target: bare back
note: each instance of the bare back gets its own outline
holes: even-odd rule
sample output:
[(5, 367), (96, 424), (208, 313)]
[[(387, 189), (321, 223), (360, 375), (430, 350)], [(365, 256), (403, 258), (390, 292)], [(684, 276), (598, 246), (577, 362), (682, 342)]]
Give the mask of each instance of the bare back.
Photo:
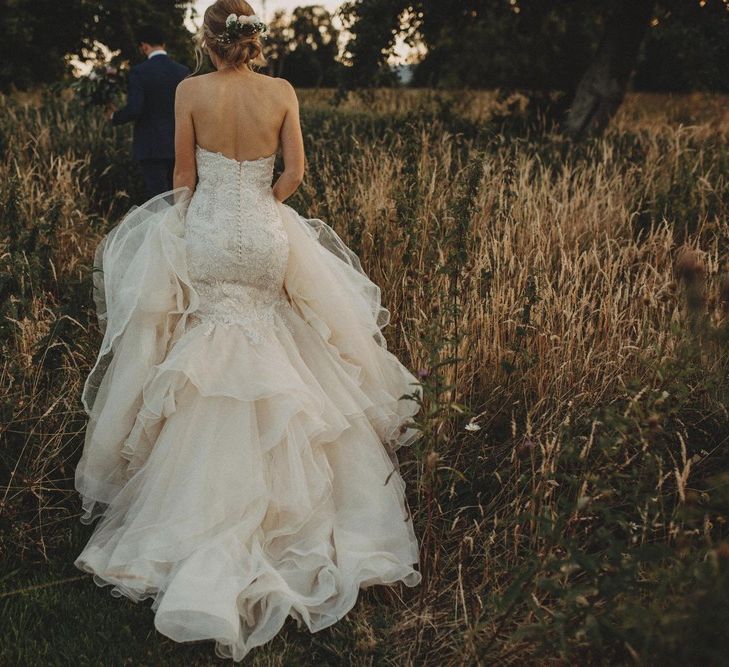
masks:
[(242, 75), (235, 73), (215, 73), (198, 77), (195, 94), (191, 102), (191, 112), (197, 144), (208, 150), (221, 153), (238, 160), (251, 160), (270, 155), (278, 151), (280, 131), (290, 102), (280, 80), (253, 73)]
[(281, 200), (291, 195), (301, 181), (304, 169), (304, 153), (297, 96), (293, 88), (286, 80), (266, 76), (247, 70), (241, 72), (229, 68), (208, 74), (186, 79), (177, 87), (175, 105), (175, 171), (174, 188), (186, 186), (194, 190), (196, 181), (195, 146), (242, 162), (268, 157), (281, 150), (285, 169), (274, 186), (274, 195)]

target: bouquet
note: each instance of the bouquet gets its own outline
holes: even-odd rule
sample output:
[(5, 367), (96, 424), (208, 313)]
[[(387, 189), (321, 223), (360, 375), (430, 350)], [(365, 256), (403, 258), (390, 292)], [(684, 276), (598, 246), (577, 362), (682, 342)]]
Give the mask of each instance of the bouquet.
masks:
[(87, 75), (79, 77), (71, 86), (85, 107), (102, 107), (116, 106), (124, 80), (123, 71), (111, 64), (95, 66)]

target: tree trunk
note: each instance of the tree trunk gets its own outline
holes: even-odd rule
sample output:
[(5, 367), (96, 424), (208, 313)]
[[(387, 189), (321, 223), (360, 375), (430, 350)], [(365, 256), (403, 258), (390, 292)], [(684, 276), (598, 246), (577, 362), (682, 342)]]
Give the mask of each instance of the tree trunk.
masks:
[(655, 0), (620, 0), (609, 18), (595, 57), (580, 81), (566, 120), (566, 132), (572, 139), (578, 139), (589, 131), (602, 132), (621, 104), (652, 14)]

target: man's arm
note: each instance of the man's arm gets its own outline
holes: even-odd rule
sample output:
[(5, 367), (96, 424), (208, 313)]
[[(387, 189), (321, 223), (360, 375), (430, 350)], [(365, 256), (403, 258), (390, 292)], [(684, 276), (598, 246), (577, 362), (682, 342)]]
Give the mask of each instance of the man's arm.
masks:
[(140, 75), (137, 69), (132, 69), (129, 74), (128, 95), (127, 103), (125, 107), (113, 113), (111, 120), (114, 125), (118, 125), (135, 120), (141, 115), (144, 104), (144, 93)]

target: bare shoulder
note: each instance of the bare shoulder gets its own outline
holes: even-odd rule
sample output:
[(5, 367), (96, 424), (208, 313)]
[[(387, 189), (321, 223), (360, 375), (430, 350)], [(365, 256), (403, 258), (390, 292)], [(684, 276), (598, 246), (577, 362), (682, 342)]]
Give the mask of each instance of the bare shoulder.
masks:
[(207, 98), (215, 84), (214, 80), (211, 80), (211, 74), (202, 74), (188, 77), (182, 80), (176, 87), (176, 99), (178, 104), (193, 109), (203, 100)]
[(270, 108), (285, 112), (297, 106), (297, 100), (295, 91), (292, 85), (285, 79), (258, 73), (256, 73), (254, 87), (263, 94), (264, 94), (270, 106)]
[(287, 106), (295, 106), (298, 102), (295, 90), (291, 83), (287, 80), (282, 78), (275, 78), (271, 77), (272, 86), (276, 89), (276, 93), (279, 99)]
[(196, 80), (200, 77), (186, 77), (180, 81), (176, 87), (176, 99), (188, 99), (192, 95), (193, 95), (199, 84)]
[(292, 84), (287, 80), (283, 78), (274, 78), (273, 80), (285, 96), (295, 98), (296, 96), (295, 90)]
[(193, 96), (200, 93), (204, 89), (209, 86), (211, 82), (210, 79), (212, 73), (208, 73), (185, 77), (179, 84), (176, 89), (178, 95), (181, 94), (189, 96)]

